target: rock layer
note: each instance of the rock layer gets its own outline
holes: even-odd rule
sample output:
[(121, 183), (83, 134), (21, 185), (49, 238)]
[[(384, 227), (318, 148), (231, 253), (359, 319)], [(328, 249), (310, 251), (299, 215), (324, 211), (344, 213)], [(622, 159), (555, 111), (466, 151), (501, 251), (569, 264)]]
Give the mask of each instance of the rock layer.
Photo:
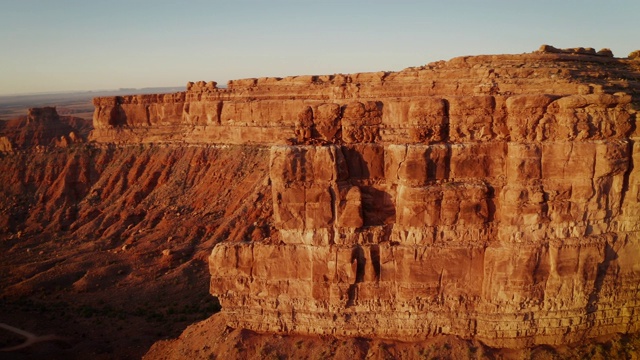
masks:
[(479, 339), (492, 346), (517, 347), (538, 344), (557, 344), (617, 332), (633, 332), (639, 329), (640, 238), (639, 152), (636, 109), (640, 96), (638, 60), (612, 58), (608, 52), (562, 51), (547, 46), (534, 54), (464, 57), (397, 72), (236, 80), (219, 90), (214, 83), (191, 83), (186, 92), (164, 95), (146, 95), (95, 99), (93, 140), (104, 142), (219, 143), (270, 146), (269, 172), (274, 213), (269, 237), (217, 244), (210, 257), (211, 292), (218, 297), (230, 326), (277, 333), (322, 334), (415, 340), (439, 333)]

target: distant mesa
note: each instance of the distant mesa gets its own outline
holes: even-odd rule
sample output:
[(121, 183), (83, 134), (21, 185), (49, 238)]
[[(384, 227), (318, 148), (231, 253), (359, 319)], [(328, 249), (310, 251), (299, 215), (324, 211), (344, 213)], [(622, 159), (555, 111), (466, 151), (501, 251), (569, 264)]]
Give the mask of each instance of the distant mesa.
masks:
[(34, 148), (59, 147), (66, 147), (74, 143), (85, 142), (92, 128), (91, 121), (76, 117), (70, 116), (60, 116), (57, 111), (56, 107), (39, 107), (28, 109), (27, 115), (22, 117), (2, 122), (0, 122), (0, 132), (3, 136), (0, 139), (0, 152), (9, 152)]
[(38, 122), (42, 122), (55, 123), (59, 122), (59, 116), (56, 107), (43, 107), (39, 108), (29, 108), (27, 116), (27, 124)]

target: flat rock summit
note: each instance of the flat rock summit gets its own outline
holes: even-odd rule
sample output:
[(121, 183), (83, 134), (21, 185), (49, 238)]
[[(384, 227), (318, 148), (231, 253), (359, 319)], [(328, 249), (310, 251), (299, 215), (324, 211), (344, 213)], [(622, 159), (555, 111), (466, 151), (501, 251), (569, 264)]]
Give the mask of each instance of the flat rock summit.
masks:
[[(186, 92), (94, 98), (93, 130), (85, 139), (68, 129), (52, 144), (30, 152), (22, 131), (0, 133), (0, 188), (6, 198), (0, 216), (4, 251), (17, 252), (24, 237), (39, 245), (55, 233), (61, 247), (87, 246), (82, 267), (72, 258), (44, 266), (46, 271), (75, 264), (72, 277), (56, 278), (55, 286), (73, 289), (66, 296), (97, 291), (86, 281), (104, 276), (114, 279), (109, 292), (142, 284), (146, 275), (135, 271), (141, 261), (159, 282), (204, 279), (198, 286), (217, 298), (222, 309), (208, 320), (192, 325), (177, 339), (155, 343), (144, 358), (290, 358), (426, 357), (429, 353), (412, 353), (411, 344), (454, 338), (472, 347), (510, 351), (591, 343), (616, 336), (636, 336), (640, 329), (640, 148), (637, 112), (640, 108), (640, 53), (617, 59), (608, 49), (559, 49), (546, 45), (528, 54), (467, 56), (392, 72), (385, 72), (232, 80), (222, 89), (214, 82), (188, 83)], [(1, 296), (7, 300), (38, 293), (43, 284), (11, 268), (34, 261), (18, 257), (2, 265)], [(88, 276), (95, 264), (88, 261), (93, 250), (123, 266)], [(478, 353), (447, 344), (433, 356), (474, 358)], [(177, 285), (163, 290), (179, 297), (195, 290)], [(17, 159), (44, 164), (42, 169), (16, 164)], [(185, 275), (190, 264), (199, 275)], [(139, 250), (133, 259), (121, 254)]]

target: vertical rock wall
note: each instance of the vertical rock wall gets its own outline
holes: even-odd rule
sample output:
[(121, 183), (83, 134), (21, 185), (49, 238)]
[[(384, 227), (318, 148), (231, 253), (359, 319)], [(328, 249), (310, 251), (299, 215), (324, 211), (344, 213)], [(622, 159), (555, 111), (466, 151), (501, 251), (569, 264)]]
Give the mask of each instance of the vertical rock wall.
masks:
[(396, 72), (236, 80), (221, 90), (213, 84), (194, 83), (183, 93), (96, 99), (93, 140), (104, 142), (220, 143), (270, 147), (270, 180), (274, 212), (270, 237), (257, 241), (219, 243), (210, 256), (211, 291), (220, 301), (231, 326), (269, 332), (377, 337), (413, 340), (439, 333), (478, 338), (493, 346), (514, 347), (535, 344), (559, 344), (607, 333), (639, 331), (640, 237), (639, 155), (636, 106), (640, 102), (639, 63), (632, 59), (617, 59), (602, 53), (543, 49), (538, 54), (465, 57)]
[[(267, 242), (218, 244), (210, 258), (212, 293), (218, 296), (224, 309), (236, 315), (233, 325), (263, 331), (415, 339), (441, 333), (477, 338), (496, 346), (520, 346), (537, 343), (560, 344), (602, 334), (638, 330), (638, 292), (640, 277), (637, 219), (637, 147), (630, 137), (632, 115), (628, 110), (630, 96), (570, 96), (558, 98), (534, 95), (508, 98), (502, 110), (507, 127), (495, 126), (494, 97), (465, 99), (471, 105), (461, 110), (462, 100), (446, 101), (450, 113), (439, 115), (449, 126), (449, 141), (430, 144), (384, 144), (346, 141), (343, 145), (293, 145), (272, 147), (270, 168), (275, 224), (280, 236)], [(376, 136), (353, 137), (372, 140)], [(495, 128), (507, 130), (497, 135)]]

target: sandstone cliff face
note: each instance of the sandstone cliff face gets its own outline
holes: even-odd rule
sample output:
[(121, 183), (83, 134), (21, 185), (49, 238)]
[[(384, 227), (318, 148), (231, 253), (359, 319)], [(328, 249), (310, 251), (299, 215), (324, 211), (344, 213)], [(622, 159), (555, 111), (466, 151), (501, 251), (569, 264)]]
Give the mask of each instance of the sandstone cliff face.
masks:
[(132, 143), (144, 142), (217, 143), (270, 146), (269, 170), (273, 232), (249, 241), (218, 243), (209, 259), (212, 294), (218, 296), (230, 326), (269, 332), (377, 337), (414, 340), (438, 333), (478, 339), (493, 346), (514, 347), (536, 344), (558, 344), (604, 334), (639, 331), (640, 238), (638, 216), (640, 212), (640, 152), (635, 109), (640, 99), (637, 60), (612, 58), (607, 53), (544, 50), (535, 54), (467, 57), (391, 73), (251, 79), (230, 82), (227, 89), (217, 89), (214, 84), (196, 83), (183, 93), (95, 99), (94, 141)]
[[(638, 61), (592, 55), (538, 52), (524, 55), (462, 57), (396, 72), (363, 73), (359, 74), (248, 79), (230, 81), (227, 88), (217, 88), (214, 82), (190, 84), (187, 91), (178, 93), (95, 98), (95, 104), (93, 140), (105, 142), (128, 143), (151, 142), (253, 144), (266, 145), (307, 142), (311, 140), (333, 143), (376, 143), (391, 144), (507, 140), (511, 135), (506, 114), (506, 99), (520, 95), (532, 95), (528, 100), (520, 99), (523, 106), (542, 111), (552, 101), (562, 96), (581, 95), (606, 96), (635, 88), (636, 82), (630, 80)], [(551, 124), (547, 130), (533, 112), (530, 125), (518, 126), (530, 137), (551, 136), (550, 140), (558, 136), (553, 132), (566, 124)], [(579, 109), (578, 103), (569, 106)], [(520, 141), (516, 135), (511, 141)]]

